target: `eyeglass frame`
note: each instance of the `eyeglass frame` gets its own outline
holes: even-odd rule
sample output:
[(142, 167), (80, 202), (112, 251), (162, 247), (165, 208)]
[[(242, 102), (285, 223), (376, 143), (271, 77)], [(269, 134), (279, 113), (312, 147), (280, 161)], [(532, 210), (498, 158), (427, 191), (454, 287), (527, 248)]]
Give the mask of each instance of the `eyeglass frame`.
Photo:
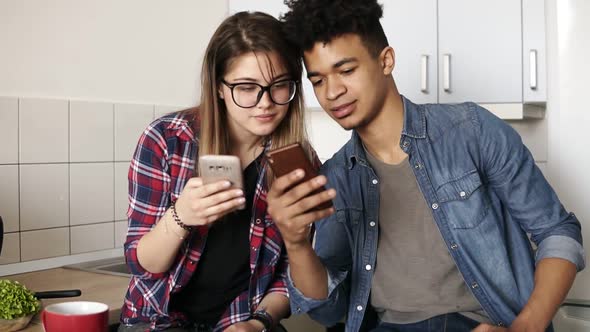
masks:
[[(286, 105), (290, 103), (295, 97), (298, 91), (297, 86), (299, 82), (298, 80), (289, 79), (285, 79), (277, 81), (265, 86), (254, 82), (246, 82), (230, 83), (221, 78), (221, 82), (229, 88), (230, 90), (233, 102), (240, 108), (251, 108), (257, 106), (265, 92), (267, 92), (271, 101), (277, 105)], [(256, 103), (251, 106), (247, 107), (242, 106), (236, 102), (234, 95), (234, 88), (239, 85), (254, 85), (259, 86), (261, 90), (258, 94)], [(278, 83), (282, 83), (283, 82), (294, 82), (294, 90), (293, 94), (287, 102), (281, 103), (276, 102), (273, 98), (270, 90), (272, 86)]]

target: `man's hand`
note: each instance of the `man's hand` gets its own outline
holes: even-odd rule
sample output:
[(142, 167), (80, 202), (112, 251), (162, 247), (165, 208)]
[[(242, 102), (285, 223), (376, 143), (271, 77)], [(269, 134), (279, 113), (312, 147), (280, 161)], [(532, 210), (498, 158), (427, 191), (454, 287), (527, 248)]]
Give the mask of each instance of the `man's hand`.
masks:
[(287, 247), (296, 247), (309, 242), (309, 233), (311, 223), (326, 217), (334, 213), (334, 209), (330, 208), (319, 210), (311, 210), (315, 207), (334, 198), (336, 195), (335, 189), (330, 189), (311, 195), (309, 194), (326, 184), (327, 180), (324, 176), (319, 176), (305, 182), (301, 183), (287, 191), (287, 188), (290, 188), (297, 183), (303, 178), (304, 174), (303, 170), (298, 169), (275, 180), (267, 196), (268, 208), (268, 212), (272, 217), (279, 229)]
[(251, 319), (251, 320), (240, 322), (233, 325), (232, 325), (223, 331), (225, 332), (259, 332), (263, 330), (264, 326), (261, 322), (257, 320)]

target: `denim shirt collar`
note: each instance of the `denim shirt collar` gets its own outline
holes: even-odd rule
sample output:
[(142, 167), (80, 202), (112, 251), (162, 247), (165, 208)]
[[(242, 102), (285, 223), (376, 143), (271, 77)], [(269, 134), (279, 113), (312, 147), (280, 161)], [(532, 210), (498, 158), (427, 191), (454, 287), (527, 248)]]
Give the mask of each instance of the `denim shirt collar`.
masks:
[[(406, 136), (418, 139), (426, 139), (426, 118), (424, 109), (413, 103), (402, 95), (401, 95), (404, 111), (404, 123), (402, 131), (402, 137)], [(367, 166), (368, 164), (365, 151), (360, 137), (356, 130), (353, 130), (351, 141), (352, 145), (352, 152), (347, 161), (347, 168), (352, 169), (357, 161), (361, 166)]]

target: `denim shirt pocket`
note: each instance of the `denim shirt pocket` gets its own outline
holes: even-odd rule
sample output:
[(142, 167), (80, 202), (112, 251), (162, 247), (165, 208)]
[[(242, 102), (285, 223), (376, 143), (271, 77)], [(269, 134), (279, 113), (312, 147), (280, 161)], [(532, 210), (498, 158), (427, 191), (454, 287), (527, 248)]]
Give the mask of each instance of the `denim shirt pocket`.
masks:
[(448, 221), (452, 228), (461, 229), (465, 229), (477, 227), (483, 220), (487, 214), (490, 206), (490, 200), (486, 193), (482, 182), (477, 170), (472, 170), (459, 177), (446, 182), (439, 186), (436, 191), (439, 203), (446, 214)]

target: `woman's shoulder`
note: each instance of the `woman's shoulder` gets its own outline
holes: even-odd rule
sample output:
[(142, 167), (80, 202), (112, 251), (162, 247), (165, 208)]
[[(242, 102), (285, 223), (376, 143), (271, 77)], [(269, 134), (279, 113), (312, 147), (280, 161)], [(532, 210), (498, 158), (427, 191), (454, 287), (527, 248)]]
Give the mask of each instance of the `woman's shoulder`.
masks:
[(199, 123), (198, 108), (195, 107), (168, 113), (161, 116), (152, 121), (146, 130), (146, 132), (156, 132), (165, 137), (177, 136), (178, 137), (185, 137), (193, 140), (199, 127)]

